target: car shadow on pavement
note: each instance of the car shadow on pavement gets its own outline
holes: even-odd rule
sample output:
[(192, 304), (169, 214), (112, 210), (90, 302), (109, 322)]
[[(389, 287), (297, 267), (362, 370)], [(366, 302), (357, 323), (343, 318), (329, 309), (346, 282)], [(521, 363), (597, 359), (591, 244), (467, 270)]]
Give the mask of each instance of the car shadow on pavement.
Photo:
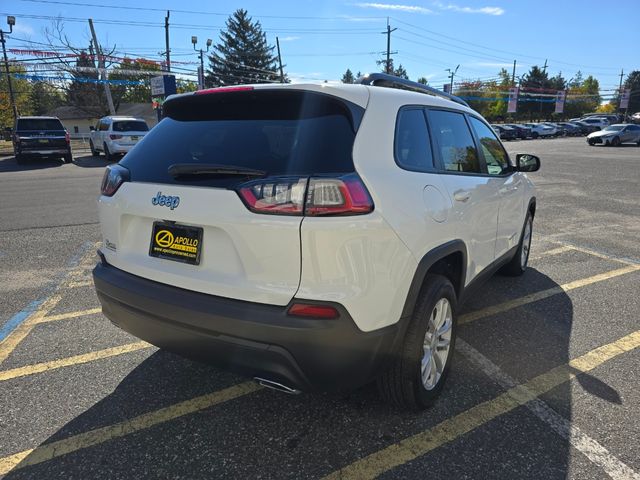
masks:
[(93, 156), (89, 154), (88, 155), (78, 156), (74, 157), (74, 164), (79, 167), (86, 168), (103, 168), (116, 162), (111, 161), (106, 161), (105, 156)]
[(60, 159), (51, 158), (43, 159), (33, 158), (35, 159), (26, 159), (24, 163), (18, 164), (16, 161), (14, 156), (8, 157), (0, 158), (0, 173), (7, 172), (27, 171), (58, 167), (63, 166), (63, 161)]
[[(109, 395), (65, 425), (25, 458), (5, 479), (49, 478), (82, 479), (132, 478), (318, 478), (413, 435), (423, 432), (484, 402), (491, 401), (506, 390), (471, 360), (457, 351), (451, 374), (439, 400), (426, 412), (406, 412), (381, 403), (372, 385), (345, 394), (306, 394), (291, 396), (264, 389), (207, 408), (78, 450), (73, 436), (120, 422), (246, 381), (246, 379), (158, 350), (132, 370)], [(427, 471), (430, 478), (568, 478), (571, 445), (525, 407), (517, 407), (460, 435), (425, 454), (384, 474), (383, 478), (424, 478)], [(573, 304), (565, 292), (460, 326), (460, 337), (520, 384), (569, 361), (569, 345), (573, 319)], [(559, 285), (541, 272), (531, 268), (518, 280), (495, 277), (465, 307), (462, 314)], [(567, 381), (550, 391), (550, 405), (567, 419), (571, 419), (571, 387)], [(586, 392), (619, 404), (620, 398), (616, 391), (588, 374), (579, 375)], [(30, 459), (38, 459), (47, 444), (67, 439), (71, 452), (33, 466)], [(74, 386), (78, 390), (91, 388), (91, 384)]]

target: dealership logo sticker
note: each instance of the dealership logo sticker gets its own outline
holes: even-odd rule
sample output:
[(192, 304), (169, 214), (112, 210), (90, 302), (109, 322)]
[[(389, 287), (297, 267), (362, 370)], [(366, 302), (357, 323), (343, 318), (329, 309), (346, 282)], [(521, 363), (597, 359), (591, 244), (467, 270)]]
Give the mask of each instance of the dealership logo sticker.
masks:
[(164, 248), (168, 248), (172, 246), (174, 242), (174, 235), (170, 231), (166, 230), (161, 230), (156, 233), (155, 240), (157, 245)]
[(171, 196), (163, 195), (159, 191), (156, 196), (152, 198), (151, 202), (155, 206), (164, 206), (168, 207), (172, 210), (178, 207), (180, 200), (180, 196)]

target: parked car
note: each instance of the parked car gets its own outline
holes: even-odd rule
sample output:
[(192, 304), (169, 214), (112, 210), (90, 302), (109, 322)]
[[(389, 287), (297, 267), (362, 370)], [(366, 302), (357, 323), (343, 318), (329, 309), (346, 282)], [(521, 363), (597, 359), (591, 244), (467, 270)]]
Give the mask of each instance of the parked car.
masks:
[(550, 122), (543, 122), (540, 124), (548, 126), (554, 129), (555, 131), (554, 136), (558, 137), (561, 136), (566, 136), (567, 133), (565, 129), (556, 123)]
[(23, 116), (16, 119), (13, 134), (13, 142), (14, 155), (17, 163), (21, 164), (28, 158), (62, 158), (65, 163), (71, 163), (73, 160), (69, 134), (57, 117), (39, 116)]
[(597, 126), (589, 123), (586, 123), (582, 121), (574, 121), (570, 123), (577, 125), (580, 129), (582, 135), (587, 135), (593, 132), (601, 130), (599, 129), (601, 128)]
[(587, 142), (591, 145), (601, 144), (606, 145), (617, 146), (623, 143), (635, 143), (640, 147), (640, 126), (633, 124), (617, 124), (615, 125), (607, 126), (600, 131), (592, 133), (587, 136)]
[(634, 123), (640, 123), (640, 112), (637, 112), (630, 116), (630, 120)]
[(132, 117), (116, 116), (108, 116), (100, 119), (95, 127), (91, 127), (90, 140), (90, 147), (92, 155), (97, 156), (102, 152), (108, 161), (112, 160), (115, 155), (123, 155), (130, 151), (147, 133), (149, 130), (147, 123), (142, 119)]
[(581, 120), (582, 122), (593, 126), (599, 128), (597, 129), (602, 129), (607, 126), (609, 126), (609, 122), (607, 119), (600, 117), (598, 118), (594, 117), (591, 117)]
[(578, 136), (582, 135), (582, 131), (580, 127), (580, 126), (577, 125), (570, 122), (560, 122), (556, 124), (561, 127), (565, 131), (566, 135), (571, 136)]
[(583, 117), (583, 119), (588, 118), (601, 118), (606, 119), (609, 123), (610, 124), (614, 124), (618, 123), (622, 120), (622, 116), (617, 114), (590, 114), (590, 115)]
[(426, 86), (386, 74), (362, 76), (358, 84), (265, 84), (212, 89), (168, 97), (163, 106), (165, 118), (123, 160), (106, 168), (98, 203), (103, 242), (92, 278), (105, 315), (119, 327), (157, 346), (247, 375), (263, 385), (284, 392), (352, 389), (376, 379), (383, 398), (406, 408), (425, 408), (439, 395), (449, 371), (456, 336), (458, 307), (469, 293), (466, 287), (500, 269), (508, 275), (520, 275), (526, 270), (536, 205), (535, 189), (526, 174), (540, 168), (537, 156), (520, 154), (511, 159), (489, 124), (462, 100)]
[(531, 138), (532, 135), (531, 128), (518, 124), (506, 124), (505, 126), (512, 128), (516, 131), (516, 134), (519, 139), (526, 139)]
[(532, 134), (532, 138), (537, 139), (535, 138), (542, 137), (553, 137), (556, 133), (556, 128), (547, 125), (536, 123), (525, 123), (524, 126), (531, 128)]
[(492, 128), (498, 133), (500, 139), (507, 140), (517, 140), (517, 134), (516, 130), (512, 128), (505, 125), (501, 125), (491, 124)]

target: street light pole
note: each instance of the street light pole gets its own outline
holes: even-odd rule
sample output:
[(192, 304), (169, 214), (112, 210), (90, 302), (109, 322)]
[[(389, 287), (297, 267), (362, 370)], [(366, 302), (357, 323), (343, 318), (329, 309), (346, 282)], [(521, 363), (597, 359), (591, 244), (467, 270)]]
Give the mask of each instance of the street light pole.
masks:
[(206, 51), (201, 48), (198, 50), (196, 47), (197, 41), (197, 36), (192, 36), (191, 39), (194, 49), (197, 53), (199, 51), (200, 69), (198, 79), (199, 86), (199, 90), (205, 89), (204, 82), (205, 79), (204, 74), (204, 53), (208, 52), (211, 45), (212, 45), (212, 40), (207, 38), (206, 45)]
[(15, 24), (15, 16), (7, 16), (7, 23), (10, 28), (9, 32), (5, 32), (0, 29), (0, 41), (2, 44), (3, 54), (6, 74), (7, 76), (8, 86), (13, 115), (15, 120), (17, 119), (18, 113), (13, 90), (8, 60), (5, 44), (6, 42), (4, 35), (5, 33), (10, 34), (12, 33), (12, 29)]
[(450, 80), (450, 88), (449, 93), (452, 94), (453, 94), (453, 88), (454, 78), (460, 66), (461, 65), (457, 65), (455, 69), (455, 70), (448, 69), (444, 70), (450, 72), (449, 76)]

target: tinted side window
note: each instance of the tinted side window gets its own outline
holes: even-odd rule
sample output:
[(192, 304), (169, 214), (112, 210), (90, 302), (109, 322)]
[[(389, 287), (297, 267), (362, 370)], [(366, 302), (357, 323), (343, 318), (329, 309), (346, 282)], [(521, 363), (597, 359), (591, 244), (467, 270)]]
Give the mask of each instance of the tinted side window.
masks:
[(433, 110), (429, 112), (429, 120), (432, 134), (437, 145), (443, 164), (444, 170), (455, 172), (482, 173), (481, 172), (477, 151), (470, 131), (463, 115), (455, 112)]
[(398, 116), (396, 129), (395, 144), (395, 157), (397, 162), (400, 166), (410, 170), (421, 171), (431, 170), (433, 167), (433, 162), (429, 134), (423, 109), (419, 108), (407, 108), (401, 110)]
[(487, 166), (488, 173), (492, 175), (500, 175), (509, 172), (509, 162), (508, 157), (501, 144), (492, 130), (479, 120), (470, 116), (470, 121), (474, 129), (479, 140), (480, 144)]
[(99, 130), (102, 131), (107, 131), (109, 127), (109, 124), (106, 122), (101, 120)]

